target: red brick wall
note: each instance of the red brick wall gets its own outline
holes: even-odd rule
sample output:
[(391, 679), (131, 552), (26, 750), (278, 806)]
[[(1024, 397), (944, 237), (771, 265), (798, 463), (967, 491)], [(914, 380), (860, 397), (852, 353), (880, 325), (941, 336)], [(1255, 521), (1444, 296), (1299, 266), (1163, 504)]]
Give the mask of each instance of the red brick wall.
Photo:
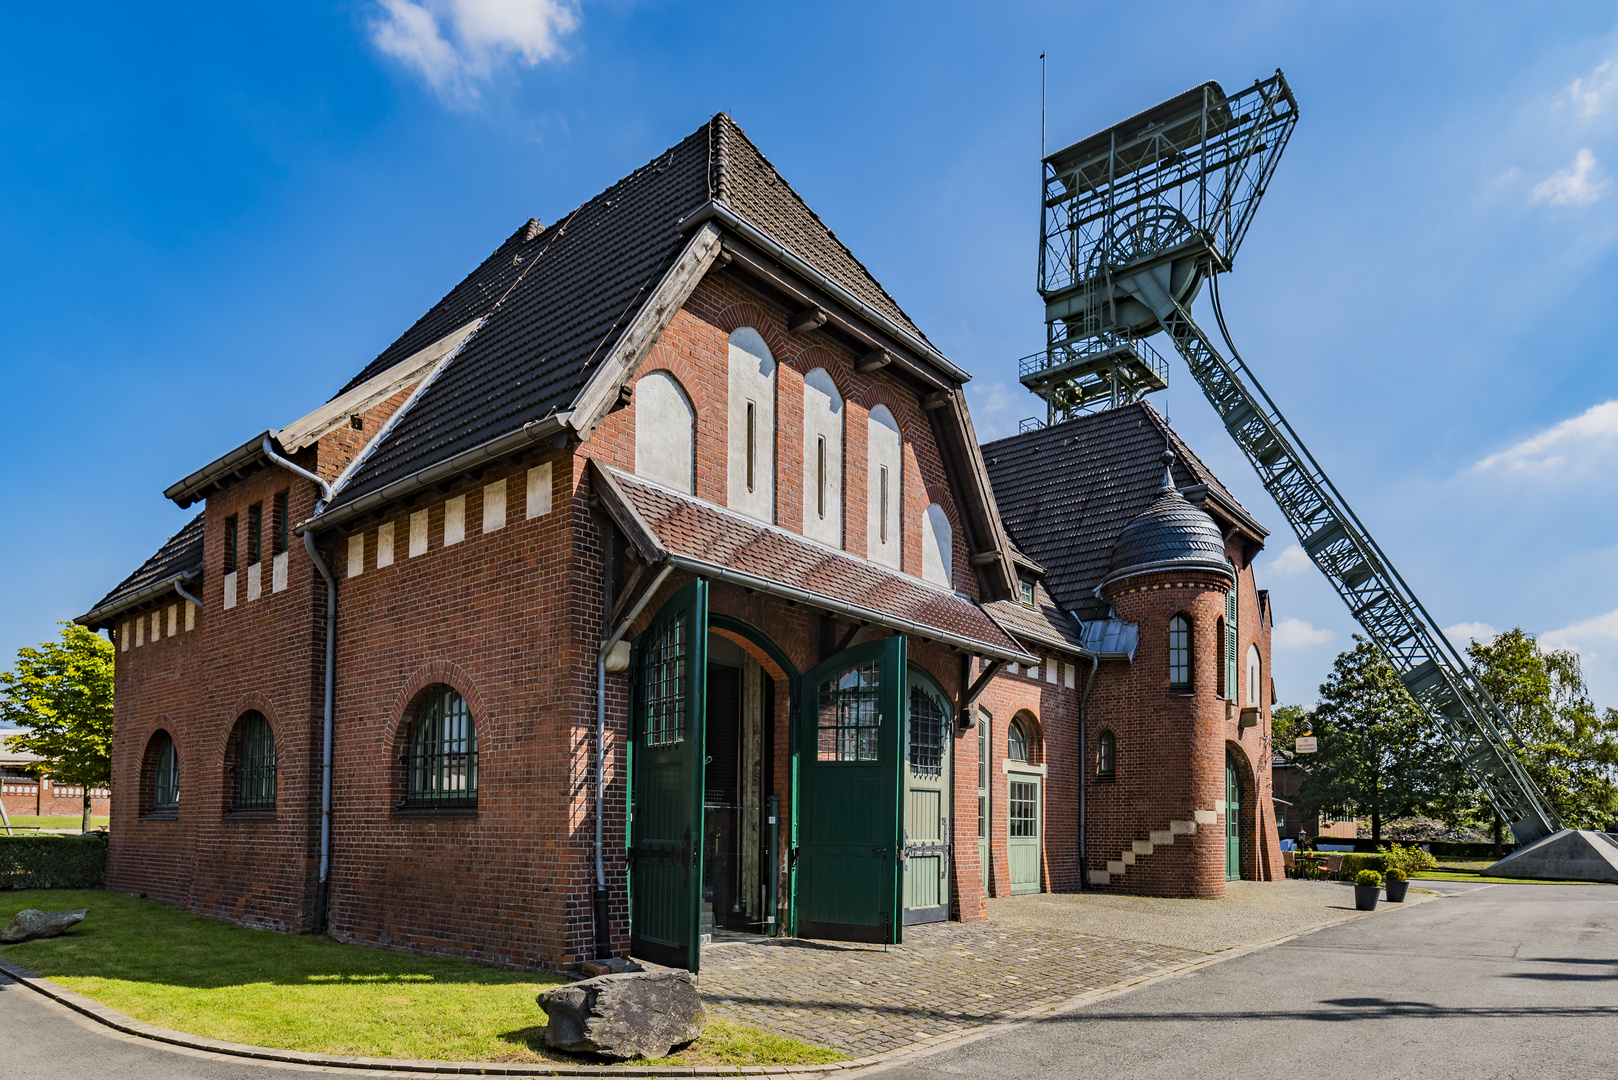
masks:
[[(83, 809), (83, 789), (77, 786), (56, 784), (47, 777), (42, 781), (30, 778), (6, 777), (0, 783), (0, 796), (7, 813), (11, 815), (43, 816), (62, 815), (81, 816)], [(93, 816), (104, 817), (108, 815), (111, 801), (109, 791), (104, 788), (91, 788), (91, 804)]]

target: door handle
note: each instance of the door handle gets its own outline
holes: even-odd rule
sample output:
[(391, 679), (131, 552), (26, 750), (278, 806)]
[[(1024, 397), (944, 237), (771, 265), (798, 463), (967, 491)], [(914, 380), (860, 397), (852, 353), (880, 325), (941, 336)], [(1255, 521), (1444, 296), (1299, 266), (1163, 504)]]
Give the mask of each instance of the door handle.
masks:
[(887, 856), (888, 848), (884, 847), (872, 849), (872, 854), (878, 856)]

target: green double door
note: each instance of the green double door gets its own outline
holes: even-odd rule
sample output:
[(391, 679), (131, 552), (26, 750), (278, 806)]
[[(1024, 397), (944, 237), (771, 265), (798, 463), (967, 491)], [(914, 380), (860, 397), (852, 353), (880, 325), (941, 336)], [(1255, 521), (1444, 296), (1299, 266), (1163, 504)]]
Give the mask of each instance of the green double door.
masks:
[(1241, 791), (1238, 771), (1234, 760), (1227, 750), (1226, 773), (1226, 880), (1241, 880), (1241, 847), (1240, 830), (1241, 808)]
[(897, 944), (902, 935), (900, 802), (901, 730), (906, 692), (905, 638), (892, 637), (852, 647), (819, 665), (802, 679), (798, 742), (798, 838), (796, 852), (796, 932), (803, 937)]

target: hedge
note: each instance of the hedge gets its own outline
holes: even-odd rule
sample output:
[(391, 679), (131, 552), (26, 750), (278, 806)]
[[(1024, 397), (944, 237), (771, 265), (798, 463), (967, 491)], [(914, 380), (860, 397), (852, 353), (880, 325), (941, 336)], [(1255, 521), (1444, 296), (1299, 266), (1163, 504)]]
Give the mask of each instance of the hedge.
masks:
[(92, 833), (81, 836), (0, 836), (0, 889), (100, 888), (103, 884), (108, 848), (106, 834)]
[(1344, 853), (1338, 879), (1353, 882), (1360, 871), (1371, 870), (1380, 874), (1386, 870), (1386, 857), (1381, 854), (1353, 853)]

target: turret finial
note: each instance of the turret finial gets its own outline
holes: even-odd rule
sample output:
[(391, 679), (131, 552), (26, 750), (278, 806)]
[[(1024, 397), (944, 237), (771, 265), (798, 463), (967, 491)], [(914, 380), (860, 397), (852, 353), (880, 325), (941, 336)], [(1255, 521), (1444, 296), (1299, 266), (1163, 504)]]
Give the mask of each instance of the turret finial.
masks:
[(1159, 459), (1163, 463), (1165, 471), (1163, 482), (1159, 490), (1159, 494), (1178, 491), (1172, 475), (1172, 466), (1177, 457), (1171, 449), (1165, 448)]

